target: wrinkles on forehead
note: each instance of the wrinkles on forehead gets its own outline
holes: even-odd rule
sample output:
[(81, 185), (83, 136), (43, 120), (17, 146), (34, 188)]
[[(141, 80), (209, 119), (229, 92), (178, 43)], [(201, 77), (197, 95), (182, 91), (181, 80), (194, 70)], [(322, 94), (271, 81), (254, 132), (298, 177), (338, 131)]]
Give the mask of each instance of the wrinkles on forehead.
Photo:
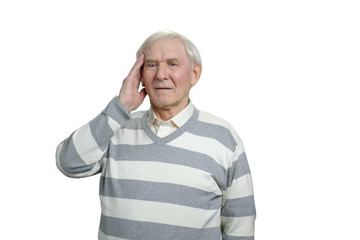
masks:
[[(168, 61), (175, 60), (180, 61), (180, 59), (186, 59), (187, 62), (191, 63), (191, 61), (186, 51), (184, 44), (181, 39), (177, 38), (172, 38), (174, 39), (159, 39), (155, 41), (151, 44), (145, 48), (143, 52), (145, 56), (145, 62), (152, 61), (160, 62), (161, 61)], [(170, 41), (174, 42), (174, 40), (178, 42), (177, 44), (168, 44)]]

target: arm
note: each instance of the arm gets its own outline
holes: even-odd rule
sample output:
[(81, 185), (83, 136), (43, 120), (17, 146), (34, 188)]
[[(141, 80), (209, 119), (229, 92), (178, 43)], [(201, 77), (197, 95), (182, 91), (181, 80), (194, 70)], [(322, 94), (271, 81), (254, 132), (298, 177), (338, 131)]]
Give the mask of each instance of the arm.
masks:
[(256, 215), (251, 174), (247, 160), (241, 141), (236, 148), (232, 165), (228, 171), (228, 188), (227, 188), (221, 214), (221, 223), (223, 240), (254, 240), (254, 224)]
[(143, 101), (146, 95), (145, 89), (138, 91), (141, 79), (141, 70), (144, 60), (143, 54), (135, 63), (128, 75), (124, 80), (118, 97), (112, 100), (101, 114), (87, 124), (81, 127), (77, 130), (68, 138), (59, 144), (56, 151), (56, 158), (57, 166), (61, 172), (70, 177), (84, 177), (93, 175), (101, 171), (102, 159), (106, 152), (111, 139), (116, 131), (130, 118), (129, 112), (133, 111), (139, 107)]
[(122, 124), (126, 122), (130, 117), (127, 111), (117, 98), (114, 98), (108, 105), (103, 112), (91, 121), (78, 129), (73, 134), (58, 145), (56, 153), (57, 166), (61, 172), (70, 177), (75, 177), (77, 178), (90, 176), (99, 173), (101, 170), (101, 161), (106, 152), (111, 139), (115, 132), (120, 128)]

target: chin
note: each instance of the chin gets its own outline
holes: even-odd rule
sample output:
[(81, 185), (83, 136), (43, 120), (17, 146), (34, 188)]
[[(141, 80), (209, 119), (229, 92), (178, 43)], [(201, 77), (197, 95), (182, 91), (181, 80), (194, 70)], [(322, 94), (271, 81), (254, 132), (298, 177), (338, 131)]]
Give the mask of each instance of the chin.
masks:
[(161, 97), (151, 99), (150, 97), (151, 104), (157, 107), (159, 107), (167, 109), (174, 105), (176, 101), (173, 101), (175, 100), (169, 97), (165, 97), (163, 96)]
[(172, 104), (170, 102), (164, 101), (155, 101), (157, 102), (152, 102), (152, 105), (156, 105), (154, 106), (162, 108), (164, 109), (168, 109), (171, 108)]

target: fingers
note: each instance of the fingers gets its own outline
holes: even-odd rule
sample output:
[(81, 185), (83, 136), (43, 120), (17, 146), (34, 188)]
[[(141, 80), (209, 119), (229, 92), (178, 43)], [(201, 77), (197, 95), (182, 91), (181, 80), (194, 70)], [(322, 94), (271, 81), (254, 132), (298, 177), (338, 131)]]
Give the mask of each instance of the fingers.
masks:
[(144, 54), (140, 54), (142, 55), (137, 59), (130, 72), (131, 75), (131, 73), (135, 74), (139, 74), (140, 73), (141, 75), (141, 71), (140, 71), (142, 66), (144, 63)]
[(141, 98), (142, 100), (143, 101), (147, 94), (146, 90), (144, 89), (146, 88), (142, 88), (140, 92), (139, 93), (140, 100)]
[(141, 80), (141, 68), (144, 63), (144, 54), (142, 54), (136, 61), (130, 71), (128, 75), (123, 82), (122, 86), (121, 87), (119, 95), (119, 99), (128, 111), (129, 112), (138, 108), (139, 106), (143, 101), (147, 94), (145, 89), (143, 89), (139, 92), (139, 88)]
[(133, 87), (138, 88), (140, 84), (141, 78), (141, 67), (143, 66), (144, 60), (144, 54), (142, 54), (136, 61), (132, 68), (131, 69), (126, 79), (125, 80), (129, 81)]

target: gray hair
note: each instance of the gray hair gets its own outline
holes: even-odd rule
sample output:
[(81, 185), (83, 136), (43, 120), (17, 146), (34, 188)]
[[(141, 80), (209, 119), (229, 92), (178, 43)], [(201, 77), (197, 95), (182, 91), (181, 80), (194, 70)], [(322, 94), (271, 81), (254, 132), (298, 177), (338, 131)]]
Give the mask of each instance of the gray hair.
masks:
[(156, 40), (165, 39), (172, 39), (176, 38), (180, 39), (183, 43), (187, 54), (189, 58), (192, 63), (201, 65), (202, 63), (200, 54), (196, 47), (189, 39), (182, 35), (178, 33), (171, 31), (165, 30), (167, 31), (160, 31), (153, 34), (145, 40), (143, 44), (141, 45), (136, 54), (136, 58), (139, 58), (143, 52), (147, 50)]

